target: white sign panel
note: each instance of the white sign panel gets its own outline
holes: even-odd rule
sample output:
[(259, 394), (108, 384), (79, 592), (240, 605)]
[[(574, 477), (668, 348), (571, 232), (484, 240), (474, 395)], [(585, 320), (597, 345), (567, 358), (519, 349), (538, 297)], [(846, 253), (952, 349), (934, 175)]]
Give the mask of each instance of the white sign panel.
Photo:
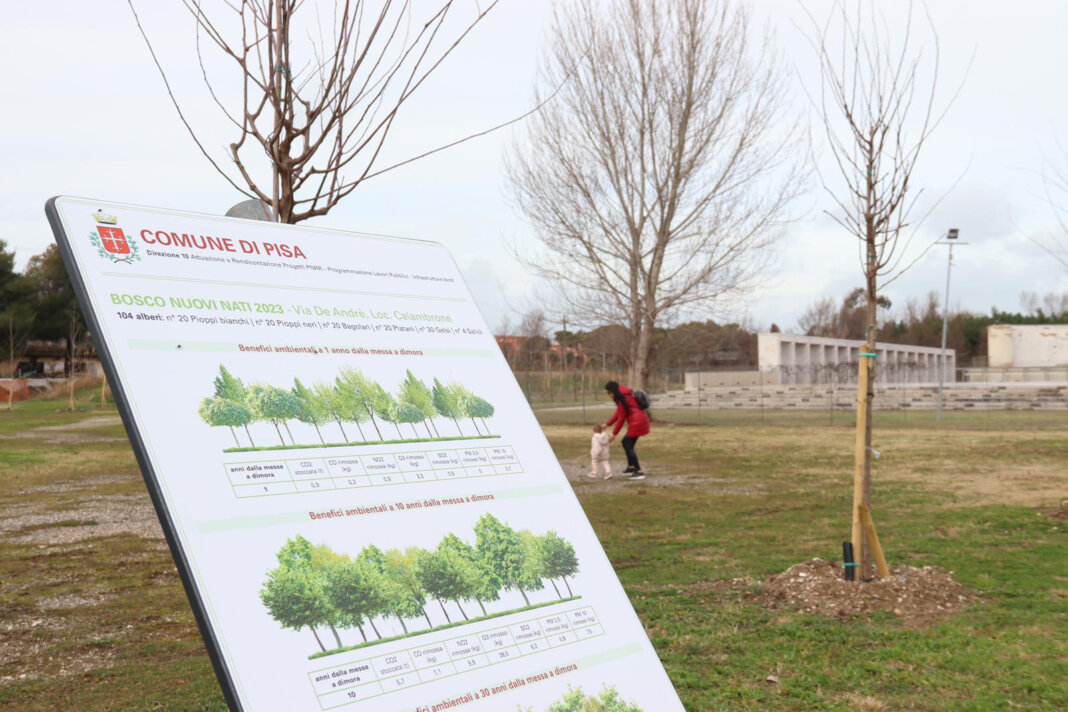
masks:
[(648, 712), (684, 709), (448, 250), (435, 243), (273, 224), (59, 197), (47, 209), (228, 701), (239, 710), (544, 711), (567, 696), (616, 697)]

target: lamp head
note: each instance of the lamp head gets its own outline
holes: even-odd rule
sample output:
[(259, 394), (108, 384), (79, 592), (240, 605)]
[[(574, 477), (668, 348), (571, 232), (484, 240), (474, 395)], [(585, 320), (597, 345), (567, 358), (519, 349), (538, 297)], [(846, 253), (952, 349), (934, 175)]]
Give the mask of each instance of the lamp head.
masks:
[(959, 231), (957, 228), (950, 228), (947, 233), (947, 239), (954, 240), (958, 239)]

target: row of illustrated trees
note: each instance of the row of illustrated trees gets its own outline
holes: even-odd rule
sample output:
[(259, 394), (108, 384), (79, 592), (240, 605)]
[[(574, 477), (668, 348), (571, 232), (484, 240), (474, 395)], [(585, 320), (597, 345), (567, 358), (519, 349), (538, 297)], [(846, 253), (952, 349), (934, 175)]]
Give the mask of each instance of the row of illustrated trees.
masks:
[(432, 387), (420, 380), (410, 370), (394, 395), (358, 370), (346, 367), (341, 370), (333, 383), (326, 382), (305, 386), (297, 377), (289, 390), (265, 384), (246, 385), (221, 365), (219, 375), (215, 378), (213, 396), (202, 400), (198, 410), (201, 418), (211, 426), (228, 426), (236, 444), (241, 446), (236, 429), (243, 428), (250, 444), (255, 447), (248, 425), (255, 422), (269, 422), (274, 426), (282, 446), (287, 444), (282, 432), (283, 427), (291, 444), (296, 445), (287, 421), (296, 420), (314, 427), (322, 444), (326, 444), (322, 431), (323, 426), (336, 423), (345, 442), (351, 442), (344, 423), (356, 424), (362, 442), (367, 440), (362, 424), (370, 422), (379, 440), (384, 440), (379, 421), (389, 422), (396, 428), (398, 440), (403, 438), (400, 425), (409, 424), (416, 438), (421, 437), (415, 424), (422, 424), (429, 438), (442, 438), (435, 419), (446, 418), (452, 421), (460, 436), (465, 436), (459, 421), (469, 418), (478, 435), (490, 434), (486, 418), (494, 416), (494, 406), (459, 383), (443, 384), (435, 377)]
[(364, 643), (369, 641), (367, 627), (377, 639), (382, 639), (375, 620), (396, 619), (406, 636), (413, 634), (411, 629), (430, 630), (435, 627), (426, 607), (430, 599), (436, 600), (447, 625), (453, 622), (445, 603), (452, 603), (465, 620), (470, 620), (463, 604), (474, 602), (486, 617), (486, 603), (498, 601), (503, 591), (518, 591), (529, 607), (528, 591), (543, 590), (545, 580), (550, 582), (559, 598), (564, 598), (556, 579), (563, 583), (569, 596), (573, 596), (568, 578), (578, 573), (579, 566), (573, 545), (552, 531), (540, 536), (527, 530), (517, 531), (487, 513), (476, 523), (474, 547), (453, 533), (445, 536), (435, 549), (410, 548), (384, 551), (370, 544), (354, 557), (334, 552), (328, 545), (315, 545), (301, 536), (288, 540), (277, 553), (279, 565), (268, 573), (259, 596), (272, 617), (284, 627), (296, 630), (310, 628), (322, 651), (327, 651), (317, 628), (329, 628), (338, 649), (344, 647), (339, 630), (357, 628)]

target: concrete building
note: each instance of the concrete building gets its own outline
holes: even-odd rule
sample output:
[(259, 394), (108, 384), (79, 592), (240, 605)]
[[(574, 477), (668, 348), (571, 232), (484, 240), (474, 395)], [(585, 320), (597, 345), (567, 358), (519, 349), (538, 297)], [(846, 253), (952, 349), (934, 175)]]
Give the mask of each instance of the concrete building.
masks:
[[(864, 342), (842, 339), (775, 333), (758, 334), (758, 349), (759, 369), (763, 374), (765, 383), (785, 384), (856, 383), (858, 359)], [(918, 384), (938, 382), (941, 363), (941, 349), (937, 348), (892, 344), (877, 344), (876, 382), (883, 384), (903, 383)], [(947, 349), (945, 377), (947, 382), (955, 381), (956, 355), (954, 350)]]
[(994, 325), (987, 328), (988, 364), (990, 368), (1037, 368), (1068, 366), (1068, 325)]

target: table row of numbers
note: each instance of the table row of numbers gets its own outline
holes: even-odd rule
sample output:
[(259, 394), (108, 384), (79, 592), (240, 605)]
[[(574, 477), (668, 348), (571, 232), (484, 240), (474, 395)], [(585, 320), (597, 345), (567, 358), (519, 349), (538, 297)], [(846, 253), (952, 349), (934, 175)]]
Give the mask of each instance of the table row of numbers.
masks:
[(309, 677), (321, 706), (325, 710), (522, 657), (542, 652), (603, 635), (604, 631), (591, 606), (563, 612), (430, 644), (309, 673)]
[(521, 473), (522, 469), (513, 449), (509, 445), (485, 448), (467, 448), (314, 458), (226, 463), (224, 468), (237, 498), (424, 482)]

